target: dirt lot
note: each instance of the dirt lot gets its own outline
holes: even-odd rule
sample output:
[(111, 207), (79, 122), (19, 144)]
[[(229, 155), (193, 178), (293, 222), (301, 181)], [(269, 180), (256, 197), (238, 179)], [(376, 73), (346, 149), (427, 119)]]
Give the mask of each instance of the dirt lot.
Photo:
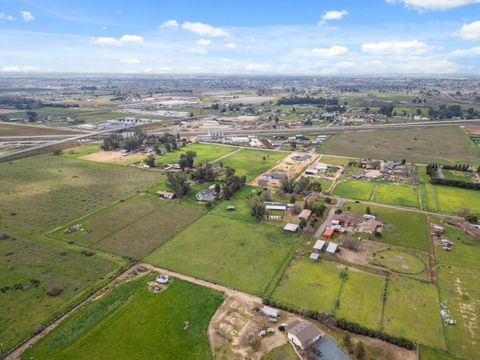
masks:
[(147, 155), (138, 153), (134, 154), (129, 154), (123, 157), (119, 151), (101, 151), (98, 152), (82, 156), (81, 159), (104, 163), (115, 163), (128, 164), (138, 162), (144, 159)]

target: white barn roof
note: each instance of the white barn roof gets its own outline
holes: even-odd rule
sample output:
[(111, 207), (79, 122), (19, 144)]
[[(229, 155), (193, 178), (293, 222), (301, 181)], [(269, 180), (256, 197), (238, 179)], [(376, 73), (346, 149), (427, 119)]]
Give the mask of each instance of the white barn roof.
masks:
[(324, 246), (326, 242), (327, 241), (321, 240), (317, 240), (313, 248), (315, 250), (321, 250)]
[(336, 252), (338, 245), (336, 243), (330, 242), (327, 247), (326, 252), (333, 254)]
[(314, 260), (318, 260), (320, 255), (318, 253), (312, 252), (309, 257), (309, 259)]
[(295, 232), (297, 231), (299, 226), (296, 224), (289, 223), (285, 225), (283, 229), (284, 230), (288, 231)]

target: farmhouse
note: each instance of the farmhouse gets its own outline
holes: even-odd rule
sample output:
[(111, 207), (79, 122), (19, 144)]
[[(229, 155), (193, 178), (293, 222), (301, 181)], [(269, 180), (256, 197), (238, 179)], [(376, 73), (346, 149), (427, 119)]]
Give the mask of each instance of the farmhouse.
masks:
[(284, 231), (295, 232), (298, 230), (299, 226), (300, 225), (289, 223), (287, 223), (283, 228)]
[(353, 220), (350, 215), (344, 214), (336, 214), (332, 220), (332, 224), (345, 226), (346, 227), (350, 226)]
[(303, 320), (296, 320), (286, 326), (286, 330), (288, 335), (288, 339), (291, 341), (302, 350), (308, 347), (320, 339), (321, 335), (320, 331), (311, 323), (307, 321)]
[(302, 219), (306, 221), (311, 217), (312, 211), (308, 209), (303, 209), (299, 215), (298, 214), (298, 219), (301, 220), (303, 220)]
[(157, 193), (156, 193), (159, 197), (164, 199), (171, 200), (175, 198), (175, 193), (166, 191), (157, 191)]
[(329, 227), (327, 227), (324, 231), (322, 235), (324, 238), (329, 239), (333, 238), (334, 234), (334, 232), (335, 232), (333, 228)]
[(212, 189), (206, 189), (202, 190), (196, 194), (196, 198), (199, 202), (210, 203), (215, 201), (216, 199), (215, 191)]

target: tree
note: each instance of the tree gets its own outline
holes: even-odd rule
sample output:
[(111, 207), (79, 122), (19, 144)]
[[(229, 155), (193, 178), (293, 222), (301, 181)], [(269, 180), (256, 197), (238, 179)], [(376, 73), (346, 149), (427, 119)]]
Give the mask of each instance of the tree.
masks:
[(151, 155), (148, 155), (144, 161), (146, 165), (147, 165), (152, 168), (156, 166), (155, 156)]
[(366, 214), (370, 214), (369, 215), (371, 214), (371, 209), (368, 205), (366, 208)]
[(351, 353), (353, 352), (352, 348), (353, 344), (352, 345), (351, 337), (349, 333), (346, 333), (343, 337), (343, 342), (346, 348), (348, 349), (349, 353)]
[(183, 173), (179, 172), (177, 173), (167, 173), (167, 181), (170, 186), (175, 194), (177, 198), (182, 198), (187, 194), (190, 189), (190, 185), (189, 184), (186, 175)]
[(265, 209), (263, 205), (263, 203), (260, 198), (256, 197), (251, 200), (250, 205), (250, 211), (251, 215), (259, 221), (260, 221), (264, 218), (265, 214)]
[(203, 183), (207, 182), (214, 181), (216, 177), (215, 174), (212, 164), (208, 163), (207, 163), (200, 165), (196, 170), (196, 171), (192, 173), (192, 179), (198, 181), (199, 183)]
[(103, 143), (101, 146), (102, 150), (109, 151), (119, 149), (121, 146), (123, 139), (121, 135), (116, 133), (112, 133), (103, 139)]
[(364, 345), (362, 341), (359, 341), (356, 346), (355, 353), (355, 358), (358, 360), (362, 360), (366, 359), (366, 350)]
[(179, 164), (182, 169), (182, 170), (186, 168), (193, 168), (194, 159), (196, 156), (197, 155), (196, 152), (192, 151), (187, 151), (186, 153), (182, 153), (180, 156)]
[(303, 230), (307, 225), (307, 223), (305, 219), (303, 218), (302, 218), (299, 224), (300, 231), (301, 230)]
[(34, 111), (27, 111), (26, 113), (28, 122), (36, 122), (38, 119), (38, 114)]
[(293, 193), (295, 189), (295, 185), (293, 181), (294, 180), (288, 179), (290, 178), (286, 178), (282, 180), (280, 186), (281, 184), (281, 189), (282, 189), (284, 193)]

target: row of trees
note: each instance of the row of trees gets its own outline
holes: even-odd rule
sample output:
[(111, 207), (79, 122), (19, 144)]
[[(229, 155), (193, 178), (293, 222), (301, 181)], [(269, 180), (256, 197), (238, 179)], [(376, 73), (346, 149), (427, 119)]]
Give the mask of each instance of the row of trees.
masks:
[(291, 97), (283, 97), (278, 100), (277, 104), (280, 105), (319, 105), (323, 106), (330, 105), (339, 105), (339, 100), (336, 98), (330, 98), (318, 97), (318, 98), (307, 96), (302, 97), (296, 96)]
[(281, 181), (281, 190), (285, 193), (294, 193), (299, 194), (304, 193), (308, 191), (321, 192), (322, 188), (321, 183), (312, 181), (307, 177), (301, 177), (296, 183), (293, 179), (287, 178)]

